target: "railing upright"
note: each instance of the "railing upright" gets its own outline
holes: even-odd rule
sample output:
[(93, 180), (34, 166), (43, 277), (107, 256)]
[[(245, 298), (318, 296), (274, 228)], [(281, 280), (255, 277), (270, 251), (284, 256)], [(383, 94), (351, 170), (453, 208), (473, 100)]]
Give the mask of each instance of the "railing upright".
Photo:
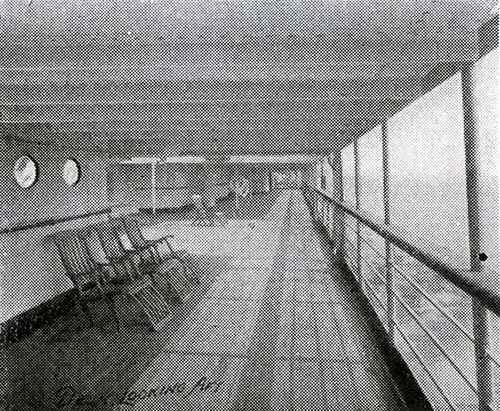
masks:
[[(466, 180), (471, 271), (479, 273), (483, 271), (485, 258), (484, 248), (487, 244), (486, 234), (483, 229), (488, 225), (487, 216), (488, 206), (484, 199), (484, 194), (488, 188), (481, 174), (481, 164), (486, 160), (482, 158), (482, 151), (479, 139), (478, 125), (479, 117), (475, 96), (473, 66), (471, 62), (462, 69), (462, 86), (465, 150)], [(491, 411), (493, 399), (493, 382), (491, 365), (488, 351), (492, 338), (489, 328), (489, 315), (487, 310), (477, 299), (473, 297), (473, 326), (477, 384), (480, 411)]]
[[(360, 186), (359, 179), (360, 175), (359, 170), (359, 151), (358, 142), (356, 139), (354, 142), (354, 167), (355, 179), (354, 183), (355, 193), (355, 202), (356, 210), (360, 210)], [(360, 235), (361, 225), (358, 219), (356, 222), (356, 245), (356, 269), (358, 273), (358, 282), (362, 290), (363, 288), (363, 283), (361, 263), (361, 246)]]
[[(391, 244), (388, 239), (384, 239), (385, 243), (385, 266), (386, 284), (387, 306), (387, 322), (389, 340), (391, 344), (394, 344), (394, 325), (395, 321), (394, 306), (393, 282), (391, 254)], [(382, 132), (382, 149), (383, 171), (383, 195), (384, 217), (384, 225), (390, 225), (390, 196), (389, 173), (389, 158), (387, 132), (387, 124), (385, 120), (381, 124)]]

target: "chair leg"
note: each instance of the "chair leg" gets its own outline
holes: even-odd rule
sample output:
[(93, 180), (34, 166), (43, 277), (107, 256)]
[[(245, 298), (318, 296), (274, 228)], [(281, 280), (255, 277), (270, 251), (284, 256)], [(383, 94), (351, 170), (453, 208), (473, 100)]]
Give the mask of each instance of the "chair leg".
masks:
[(146, 316), (153, 330), (156, 331), (162, 328), (168, 321), (171, 317), (171, 312), (167, 303), (155, 287), (151, 285), (141, 289), (129, 295), (131, 298)]
[(170, 294), (173, 298), (183, 302), (189, 299), (190, 294), (189, 283), (182, 273), (177, 270), (177, 267), (166, 272), (162, 272), (158, 274), (168, 281), (170, 290)]
[(167, 304), (173, 306), (179, 303), (180, 298), (177, 292), (172, 285), (169, 276), (157, 271), (148, 273), (156, 290), (160, 290), (160, 295), (166, 300)]
[(197, 275), (196, 271), (193, 267), (194, 264), (190, 260), (189, 258), (182, 258), (175, 256), (177, 257), (172, 257), (176, 259), (181, 263), (183, 270), (183, 274), (185, 278), (189, 281), (199, 284), (201, 283), (199, 276), (200, 275)]
[(94, 321), (90, 312), (90, 309), (88, 303), (80, 298), (78, 299), (80, 308), (84, 315), (88, 320), (89, 324), (90, 322), (90, 327), (93, 327), (94, 323)]
[(201, 283), (200, 277), (199, 276), (193, 267), (193, 263), (190, 261), (182, 260), (182, 263), (186, 271), (186, 273), (190, 273), (186, 277), (191, 281), (197, 284)]
[(177, 304), (182, 303), (182, 301), (179, 296), (175, 289), (169, 281), (167, 285), (166, 296), (167, 300), (170, 305), (174, 306)]
[(109, 295), (110, 296), (104, 296), (104, 300), (112, 314), (114, 318), (117, 325), (117, 329), (118, 333), (121, 329), (121, 326), (119, 318), (117, 311), (115, 307), (113, 296)]

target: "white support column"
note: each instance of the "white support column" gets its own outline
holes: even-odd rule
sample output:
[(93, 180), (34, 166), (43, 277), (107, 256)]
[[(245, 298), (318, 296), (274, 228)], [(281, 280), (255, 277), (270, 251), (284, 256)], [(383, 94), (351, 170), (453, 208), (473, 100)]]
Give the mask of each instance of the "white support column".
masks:
[[(387, 311), (388, 331), (389, 339), (392, 345), (394, 342), (394, 319), (395, 321), (394, 310), (393, 279), (391, 261), (391, 243), (386, 239), (385, 242), (385, 268), (386, 282), (387, 304)], [(381, 124), (382, 134), (382, 150), (383, 172), (383, 192), (384, 214), (384, 224), (389, 225), (390, 223), (390, 195), (389, 164), (388, 143), (387, 124), (385, 119)]]
[[(483, 229), (488, 223), (488, 210), (484, 195), (486, 191), (484, 187), (486, 182), (481, 178), (480, 167), (483, 161), (481, 153), (477, 126), (479, 119), (475, 102), (475, 92), (473, 72), (473, 64), (469, 63), (462, 69), (462, 82), (465, 148), (466, 178), (468, 210), (469, 239), (471, 272), (481, 272), (484, 268), (482, 253), (485, 247), (487, 239)], [(476, 370), (480, 411), (492, 410), (493, 389), (491, 363), (487, 351), (493, 341), (489, 331), (489, 318), (490, 314), (487, 309), (476, 300), (473, 300), (473, 331), (475, 342), (475, 348)]]
[[(354, 142), (354, 161), (355, 183), (355, 201), (356, 209), (359, 210), (360, 208), (360, 198), (359, 175), (359, 155), (358, 142), (357, 138)], [(360, 235), (361, 225), (358, 219), (356, 225), (357, 240), (356, 242), (357, 246), (356, 255), (356, 264), (358, 272), (358, 281), (362, 289), (363, 288), (362, 281), (361, 258), (361, 244)]]
[[(360, 209), (359, 183), (359, 154), (358, 141), (357, 138), (354, 142), (354, 195), (356, 203), (356, 210)], [(361, 269), (361, 241), (360, 237), (361, 231), (361, 223), (356, 219), (356, 267), (358, 271), (358, 281), (362, 290), (363, 288), (363, 281)]]
[(152, 213), (156, 215), (156, 167), (157, 163), (155, 163), (157, 162), (151, 163), (152, 168), (151, 169), (151, 205)]
[[(334, 206), (333, 211), (333, 230), (335, 261), (339, 263), (343, 262), (345, 257), (344, 230), (345, 230), (344, 223), (344, 212), (340, 209)], [(333, 183), (333, 197), (336, 201), (343, 202), (343, 191), (342, 168), (342, 160), (341, 153), (339, 150), (330, 161), (330, 165), (332, 169)]]

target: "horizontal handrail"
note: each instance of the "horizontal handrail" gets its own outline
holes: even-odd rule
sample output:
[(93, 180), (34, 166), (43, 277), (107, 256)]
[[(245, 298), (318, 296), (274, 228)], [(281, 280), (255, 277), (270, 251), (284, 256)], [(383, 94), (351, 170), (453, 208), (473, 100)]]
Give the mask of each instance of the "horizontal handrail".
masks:
[(48, 226), (50, 226), (69, 221), (74, 220), (85, 218), (97, 215), (104, 214), (111, 212), (111, 208), (106, 208), (91, 212), (75, 215), (58, 218), (51, 218), (33, 222), (20, 224), (9, 228), (1, 229), (0, 234), (14, 233), (15, 232)]
[[(445, 309), (435, 302), (433, 298), (419, 285), (408, 276), (395, 264), (389, 263), (390, 267), (392, 268), (403, 278), (410, 284), (428, 301), (448, 320), (456, 326), (463, 334), (466, 338), (472, 342), (474, 341), (474, 337), (465, 330), (463, 326), (458, 323)], [(360, 239), (371, 248), (371, 249), (381, 260), (386, 258), (380, 253), (359, 233), (352, 227), (348, 224), (345, 225), (352, 231), (355, 232)], [(348, 239), (345, 240), (349, 241)]]
[[(416, 348), (400, 327), (398, 323), (392, 319), (389, 319), (394, 326), (398, 331), (412, 352), (415, 357), (430, 379), (445, 401), (450, 407), (450, 408), (455, 409), (455, 407), (451, 401), (440, 386), (435, 378), (430, 371), (422, 357)], [(380, 307), (386, 312), (387, 311), (383, 303), (380, 298), (375, 291), (367, 281), (366, 285), (368, 290), (369, 289), (373, 296), (378, 302)], [(349, 261), (353, 264), (349, 257), (347, 257)]]
[[(469, 379), (458, 366), (453, 359), (447, 352), (439, 340), (434, 334), (422, 321), (418, 316), (412, 307), (411, 308), (401, 295), (393, 290), (392, 295), (397, 299), (399, 303), (413, 319), (414, 322), (419, 326), (438, 349), (452, 366), (455, 370), (462, 378), (473, 392), (477, 394), (477, 390)], [(375, 269), (371, 263), (363, 259), (369, 266), (377, 278), (385, 285), (385, 281)], [(366, 280), (363, 284), (370, 285)], [(355, 268), (358, 270), (361, 268), (357, 267)], [(348, 239), (352, 246), (354, 246)]]
[[(344, 212), (350, 215), (399, 248), (406, 252), (415, 259), (434, 271), (441, 275), (468, 294), (475, 298), (487, 308), (498, 316), (500, 316), (500, 296), (494, 286), (488, 287), (481, 283), (475, 277), (463, 275), (469, 273), (473, 271), (456, 268), (452, 266), (440, 258), (429, 251), (425, 251), (405, 239), (400, 230), (385, 224), (364, 211), (358, 210), (348, 204), (334, 200), (325, 193), (317, 189), (308, 189), (319, 195), (325, 200)], [(490, 278), (498, 278), (498, 275), (494, 276), (492, 274)], [(481, 274), (481, 272), (473, 272), (476, 274)]]
[[(389, 263), (390, 267), (395, 270), (398, 274), (410, 284), (434, 307), (467, 338), (470, 342), (474, 343), (474, 337), (449, 313), (442, 307), (419, 285), (407, 275), (395, 264)], [(344, 224), (353, 232), (376, 254), (378, 258), (385, 259), (385, 257), (377, 250), (355, 229), (348, 224)], [(493, 363), (500, 367), (500, 362), (492, 352), (486, 348), (486, 352)], [(362, 258), (374, 271), (375, 267), (370, 262)], [(346, 238), (346, 241), (353, 245), (350, 240)], [(376, 274), (380, 280), (380, 275)], [(384, 279), (383, 281), (385, 285)]]
[(32, 229), (39, 228), (47, 226), (51, 226), (69, 221), (81, 219), (99, 215), (103, 214), (107, 214), (111, 213), (114, 209), (118, 207), (125, 206), (126, 202), (121, 204), (117, 204), (93, 211), (84, 213), (56, 218), (51, 218), (38, 221), (28, 222), (1, 229), (0, 230), (0, 234), (6, 234)]

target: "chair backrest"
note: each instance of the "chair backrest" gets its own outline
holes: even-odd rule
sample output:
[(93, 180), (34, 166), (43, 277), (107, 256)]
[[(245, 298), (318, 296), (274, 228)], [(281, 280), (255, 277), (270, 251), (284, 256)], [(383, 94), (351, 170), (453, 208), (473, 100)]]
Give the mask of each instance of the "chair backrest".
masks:
[(91, 226), (82, 232), (82, 240), (85, 244), (93, 261), (97, 263), (110, 263), (107, 257), (98, 233), (95, 227)]
[(97, 268), (79, 234), (75, 232), (67, 232), (57, 236), (54, 241), (58, 250), (61, 260), (67, 275), (72, 281), (75, 286), (81, 291), (89, 288), (93, 288), (96, 284), (94, 273)]
[(126, 217), (122, 217), (122, 222), (123, 226), (133, 248), (141, 249), (147, 246), (147, 243), (143, 235), (137, 220), (132, 217), (128, 216)]
[(106, 257), (111, 259), (116, 258), (122, 258), (126, 254), (123, 245), (120, 240), (119, 236), (115, 228), (110, 221), (93, 226), (98, 235), (101, 242), (102, 247), (106, 255)]
[[(115, 228), (111, 225), (106, 225), (104, 223), (102, 228), (95, 226), (86, 230), (86, 235), (84, 240), (90, 255), (95, 262), (106, 264), (102, 269), (102, 278), (107, 283), (116, 283), (125, 280), (133, 280), (139, 275), (132, 261), (124, 257), (125, 251)], [(114, 256), (121, 259), (118, 261), (109, 261), (109, 256)], [(107, 244), (108, 251), (105, 250), (104, 244)]]

